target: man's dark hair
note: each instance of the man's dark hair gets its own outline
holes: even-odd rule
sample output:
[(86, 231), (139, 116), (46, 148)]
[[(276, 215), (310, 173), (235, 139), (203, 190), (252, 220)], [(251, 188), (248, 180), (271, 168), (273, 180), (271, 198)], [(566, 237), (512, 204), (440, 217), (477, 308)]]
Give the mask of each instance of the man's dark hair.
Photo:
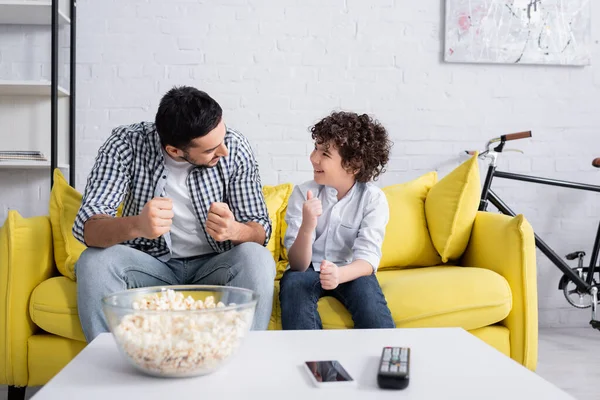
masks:
[(312, 136), (316, 143), (327, 147), (333, 144), (337, 148), (342, 159), (342, 167), (351, 172), (358, 171), (355, 176), (358, 182), (367, 182), (377, 179), (379, 175), (385, 171), (384, 167), (389, 160), (389, 155), (392, 144), (384, 127), (366, 114), (359, 115), (351, 112), (335, 112), (323, 119), (311, 128)]
[(222, 119), (222, 109), (218, 103), (206, 93), (195, 88), (187, 86), (173, 87), (162, 97), (155, 119), (155, 125), (163, 147), (170, 145), (183, 150), (188, 148), (191, 140), (204, 136), (214, 129)]

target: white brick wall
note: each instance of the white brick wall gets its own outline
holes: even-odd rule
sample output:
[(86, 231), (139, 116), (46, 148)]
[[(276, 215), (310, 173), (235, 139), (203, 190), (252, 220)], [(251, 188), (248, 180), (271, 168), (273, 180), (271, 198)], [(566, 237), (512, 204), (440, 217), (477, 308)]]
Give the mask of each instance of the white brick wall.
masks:
[[(340, 108), (372, 113), (386, 125), (395, 143), (388, 171), (380, 180), (381, 186), (404, 181), (436, 168), (442, 176), (460, 162), (458, 155), (463, 148), (480, 148), (492, 136), (523, 130), (533, 130), (534, 139), (515, 144), (527, 154), (508, 153), (500, 165), (504, 170), (600, 184), (600, 171), (593, 171), (589, 162), (600, 153), (599, 66), (580, 68), (532, 66), (443, 64), (443, 1), (402, 2), (397, 0), (231, 0), (215, 2), (139, 0), (117, 1), (78, 1), (78, 133), (77, 186), (81, 191), (99, 146), (115, 125), (147, 119), (152, 120), (161, 95), (173, 85), (191, 84), (210, 93), (224, 106), (227, 123), (247, 134), (256, 150), (264, 183), (299, 182), (311, 178), (307, 157), (311, 146), (308, 127), (331, 110)], [(600, 214), (600, 194), (580, 194), (564, 189), (547, 188), (497, 180), (496, 191), (519, 212), (524, 212), (534, 227), (561, 255), (580, 248), (590, 251)], [(538, 252), (540, 321), (542, 325), (586, 325), (589, 319), (589, 312), (571, 309), (556, 288), (560, 273)], [(594, 64), (599, 53), (598, 41), (593, 41)], [(600, 18), (600, 8), (594, 7), (594, 20)], [(0, 53), (3, 68), (7, 56)], [(23, 180), (11, 176), (11, 183)], [(596, 28), (592, 36), (600, 38)]]

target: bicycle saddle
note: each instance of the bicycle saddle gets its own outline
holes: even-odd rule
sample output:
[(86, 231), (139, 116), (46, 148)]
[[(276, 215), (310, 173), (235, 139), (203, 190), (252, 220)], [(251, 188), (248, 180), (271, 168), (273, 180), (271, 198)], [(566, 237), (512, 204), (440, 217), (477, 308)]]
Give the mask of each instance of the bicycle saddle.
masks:
[(597, 168), (600, 168), (600, 158), (597, 158), (592, 161), (592, 165)]
[(570, 253), (566, 255), (566, 259), (569, 260), (573, 260), (577, 259), (581, 256), (585, 256), (587, 254), (583, 251), (575, 251), (577, 252)]

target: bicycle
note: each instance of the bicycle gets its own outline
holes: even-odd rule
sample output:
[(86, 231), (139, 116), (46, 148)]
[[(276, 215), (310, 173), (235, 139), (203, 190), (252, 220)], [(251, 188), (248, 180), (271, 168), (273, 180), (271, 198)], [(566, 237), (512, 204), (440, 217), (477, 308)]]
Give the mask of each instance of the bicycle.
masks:
[[(563, 291), (565, 297), (569, 303), (576, 308), (583, 309), (591, 307), (592, 316), (589, 324), (594, 328), (600, 330), (600, 322), (597, 318), (598, 296), (600, 277), (600, 269), (597, 265), (600, 248), (600, 223), (591, 255), (589, 266), (584, 266), (585, 252), (580, 250), (565, 255), (566, 260), (578, 260), (578, 266), (572, 268), (546, 243), (535, 233), (535, 240), (536, 246), (564, 274), (559, 281), (558, 289)], [(488, 141), (486, 149), (480, 153), (478, 157), (489, 162), (487, 173), (482, 191), (479, 211), (486, 211), (490, 202), (500, 213), (515, 217), (515, 213), (491, 188), (493, 178), (500, 178), (539, 184), (600, 193), (600, 186), (562, 180), (558, 180), (506, 172), (497, 170), (497, 161), (500, 154), (506, 151), (523, 151), (514, 149), (505, 149), (506, 142), (533, 137), (531, 131), (527, 131), (499, 136)], [(600, 168), (600, 157), (592, 161), (593, 167)], [(476, 155), (475, 151), (464, 151), (470, 155)], [(594, 278), (595, 273), (599, 275), (598, 279)]]

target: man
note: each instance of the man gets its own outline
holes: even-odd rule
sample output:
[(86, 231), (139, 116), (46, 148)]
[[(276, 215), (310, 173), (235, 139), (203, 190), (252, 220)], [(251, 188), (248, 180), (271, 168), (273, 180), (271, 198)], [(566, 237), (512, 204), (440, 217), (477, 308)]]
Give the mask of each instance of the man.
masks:
[[(170, 90), (161, 100), (154, 123), (146, 122), (116, 128), (101, 147), (88, 179), (82, 203), (73, 228), (73, 235), (88, 247), (82, 254), (75, 267), (78, 286), (78, 301), (79, 315), (86, 339), (89, 343), (100, 333), (109, 331), (100, 305), (102, 298), (111, 293), (129, 288), (182, 284), (228, 285), (252, 289), (259, 294), (253, 329), (266, 329), (270, 319), (275, 271), (274, 259), (265, 247), (271, 232), (271, 225), (264, 200), (258, 166), (248, 140), (241, 134), (225, 126), (220, 105), (207, 94), (192, 87), (178, 87)], [(123, 217), (115, 218), (117, 209), (123, 201)]]

